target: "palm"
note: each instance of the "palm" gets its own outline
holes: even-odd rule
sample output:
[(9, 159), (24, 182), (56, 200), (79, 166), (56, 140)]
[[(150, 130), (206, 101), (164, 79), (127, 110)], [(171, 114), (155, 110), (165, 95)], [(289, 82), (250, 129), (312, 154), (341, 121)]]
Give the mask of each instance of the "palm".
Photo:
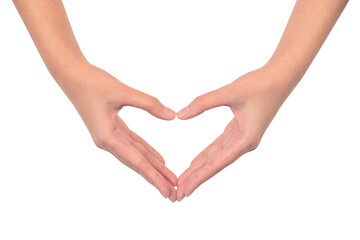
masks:
[(180, 119), (190, 119), (210, 109), (221, 106), (229, 106), (235, 116), (226, 127), (223, 133), (197, 156), (192, 162), (190, 166), (179, 178), (177, 192), (177, 200), (182, 200), (185, 196), (189, 196), (196, 188), (244, 154), (255, 149), (258, 145), (263, 134), (278, 110), (284, 98), (279, 89), (271, 84), (272, 81), (267, 81), (269, 75), (260, 70), (247, 73), (230, 84), (202, 95), (196, 98), (186, 107), (177, 113)]
[(178, 184), (178, 200), (181, 200), (185, 196), (189, 196), (196, 188), (223, 169), (232, 163), (247, 151), (245, 140), (246, 128), (247, 130), (246, 119), (244, 119), (243, 114), (241, 114), (234, 109), (232, 109), (235, 115), (233, 119), (229, 123), (224, 130), (224, 132), (199, 154), (195, 158), (188, 169), (179, 177)]
[(170, 120), (175, 117), (175, 113), (171, 110), (165, 107), (160, 101), (153, 97), (123, 84), (106, 72), (94, 66), (90, 66), (88, 70), (88, 81), (79, 87), (83, 91), (79, 91), (76, 97), (72, 97), (73, 101), (90, 132), (96, 145), (100, 148), (105, 150), (111, 153), (123, 163), (140, 174), (158, 189), (164, 197), (168, 197), (172, 201), (176, 201), (176, 192), (174, 187), (177, 183), (177, 177), (165, 165), (164, 160), (159, 153), (144, 140), (128, 128), (122, 119), (117, 115), (123, 106), (130, 106), (139, 108), (145, 110), (154, 116), (166, 120)]
[(112, 130), (108, 137), (105, 149), (114, 155), (123, 163), (141, 175), (150, 183), (156, 187), (165, 197), (169, 197), (170, 200), (175, 201), (176, 199), (175, 191), (173, 191), (173, 186), (177, 185), (177, 177), (167, 168), (166, 168), (164, 160), (160, 154), (143, 139), (135, 133), (129, 129), (125, 123), (120, 117), (116, 116), (111, 122)]

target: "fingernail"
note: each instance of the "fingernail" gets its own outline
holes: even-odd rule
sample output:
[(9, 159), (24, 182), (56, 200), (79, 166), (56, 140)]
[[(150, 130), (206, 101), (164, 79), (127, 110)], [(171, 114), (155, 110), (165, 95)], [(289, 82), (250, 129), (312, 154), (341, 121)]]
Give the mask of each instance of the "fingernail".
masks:
[(165, 108), (163, 111), (163, 114), (168, 118), (174, 118), (176, 114), (174, 111), (166, 107)]
[(188, 106), (184, 108), (177, 113), (177, 115), (179, 118), (183, 118), (187, 116), (188, 115), (190, 111), (189, 106)]
[(177, 198), (178, 203), (179, 202), (183, 200), (185, 196), (185, 194), (182, 194), (180, 198)]

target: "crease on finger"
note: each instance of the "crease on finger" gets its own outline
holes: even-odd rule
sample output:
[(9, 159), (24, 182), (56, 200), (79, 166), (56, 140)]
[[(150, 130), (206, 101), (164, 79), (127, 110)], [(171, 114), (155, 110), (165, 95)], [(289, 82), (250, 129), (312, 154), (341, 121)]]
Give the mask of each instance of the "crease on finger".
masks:
[(148, 143), (142, 138), (137, 134), (134, 132), (130, 130), (130, 136), (134, 141), (138, 142), (144, 146), (146, 150), (153, 154), (156, 159), (158, 159), (161, 163), (165, 164), (165, 160), (164, 159), (159, 152), (155, 149)]
[(174, 186), (178, 185), (177, 184), (177, 178), (175, 174), (171, 171), (163, 164), (159, 162), (157, 158), (153, 155), (141, 144), (137, 142), (133, 142), (133, 146), (140, 151), (140, 152), (153, 167), (159, 172)]

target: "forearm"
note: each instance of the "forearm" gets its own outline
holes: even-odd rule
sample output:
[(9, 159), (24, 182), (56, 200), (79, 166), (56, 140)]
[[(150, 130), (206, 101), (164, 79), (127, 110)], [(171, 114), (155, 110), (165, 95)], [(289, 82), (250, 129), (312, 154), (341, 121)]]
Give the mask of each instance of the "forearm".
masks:
[(273, 55), (266, 66), (269, 66), (282, 76), (279, 84), (283, 86), (288, 95), (303, 76), (318, 52), (349, 0), (298, 0), (296, 3), (283, 35)]
[(86, 61), (78, 45), (72, 30), (63, 5), (62, 0), (13, 0), (14, 3), (32, 38), (42, 58), (51, 74), (58, 82), (60, 86), (66, 85), (66, 83), (62, 81), (63, 77), (59, 77), (66, 72), (70, 72)]

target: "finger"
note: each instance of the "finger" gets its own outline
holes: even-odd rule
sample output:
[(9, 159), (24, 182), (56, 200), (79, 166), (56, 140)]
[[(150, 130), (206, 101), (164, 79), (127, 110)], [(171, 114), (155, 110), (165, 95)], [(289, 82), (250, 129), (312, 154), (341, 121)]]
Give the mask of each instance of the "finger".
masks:
[(206, 181), (212, 177), (218, 172), (221, 170), (219, 170), (214, 168), (214, 166), (210, 164), (203, 164), (203, 166), (190, 175), (183, 183), (178, 186), (177, 191), (177, 200), (180, 201), (186, 196), (187, 197), (191, 195), (195, 189), (199, 187), (202, 183)]
[(159, 152), (158, 152), (152, 147), (143, 139), (138, 135), (134, 132), (129, 129), (123, 120), (119, 117), (117, 117), (117, 125), (121, 131), (125, 132), (126, 133), (135, 141), (139, 142), (140, 143), (162, 163), (165, 164), (165, 162), (163, 158), (160, 154)]
[(161, 119), (166, 120), (171, 120), (175, 118), (176, 114), (174, 111), (166, 107), (156, 98), (147, 94), (142, 92), (135, 89), (132, 89), (126, 100), (126, 105), (135, 107), (146, 110), (148, 112), (154, 116)]
[(179, 185), (189, 176), (196, 170), (200, 167), (201, 167), (204, 161), (206, 161), (210, 146), (207, 147), (207, 148), (203, 150), (200, 154), (197, 155), (191, 163), (189, 167), (179, 176), (178, 181), (178, 185)]
[(220, 141), (221, 143), (222, 135), (221, 135), (214, 141), (197, 156), (192, 162), (189, 168), (182, 173), (178, 180), (177, 195), (177, 201), (181, 201), (185, 196), (185, 190), (186, 184), (181, 184), (184, 182), (195, 172), (203, 166), (207, 164), (209, 161), (209, 159), (215, 151), (217, 151), (221, 146)]
[(163, 158), (160, 153), (156, 150), (150, 145), (142, 138), (134, 132), (132, 131), (130, 131), (130, 135), (131, 137), (134, 141), (138, 142), (143, 145), (146, 149), (148, 151), (158, 159), (161, 163), (165, 164), (165, 162)]
[(207, 157), (205, 157), (205, 156), (200, 159), (204, 161), (198, 161), (197, 164), (191, 164), (189, 168), (184, 171), (179, 178), (177, 188), (177, 201), (181, 201), (185, 196), (185, 190), (186, 184), (184, 184), (189, 177), (190, 176), (199, 169), (203, 166), (206, 165)]
[(166, 198), (171, 197), (170, 201), (176, 192), (173, 186), (164, 178), (162, 174), (157, 171), (138, 150), (134, 147), (129, 144), (120, 143), (119, 141), (113, 141), (109, 144), (110, 152), (122, 162), (141, 175), (150, 183), (159, 190), (162, 195)]
[[(186, 184), (181, 184), (184, 182), (195, 172), (200, 169), (207, 164), (214, 164), (211, 162), (216, 161), (220, 164), (225, 164), (224, 167), (226, 166), (226, 162), (224, 163), (223, 157), (222, 157), (224, 153), (231, 153), (235, 156), (234, 159), (243, 154), (245, 147), (244, 141), (240, 141), (227, 133), (230, 132), (234, 132), (234, 125), (236, 124), (234, 118), (227, 126), (222, 134), (206, 148), (193, 160), (190, 166), (178, 179), (177, 200), (180, 201), (185, 197), (185, 188)], [(234, 144), (229, 144), (229, 141), (233, 143)]]
[(200, 167), (196, 170), (189, 176), (178, 186), (177, 191), (177, 200), (181, 199), (185, 196), (190, 196), (194, 191), (196, 189), (203, 183), (214, 176), (224, 168), (232, 163), (242, 155), (244, 154), (246, 149), (244, 144), (240, 144), (232, 150), (226, 149), (226, 148), (219, 152), (210, 156), (212, 158), (207, 161)]
[(228, 87), (222, 87), (222, 88), (209, 92), (200, 96), (196, 98), (186, 107), (181, 110), (177, 113), (178, 118), (185, 120), (196, 116), (200, 114), (209, 109), (221, 106), (225, 106), (228, 105), (229, 101), (229, 94), (227, 88)]
[(189, 176), (200, 167), (202, 166), (203, 162), (207, 160), (209, 155), (218, 149), (218, 147), (213, 147), (216, 145), (220, 145), (219, 142), (221, 141), (222, 137), (222, 135), (221, 135), (218, 137), (209, 145), (195, 157), (188, 169), (187, 169), (179, 176), (178, 181), (178, 185), (179, 185)]
[(135, 148), (139, 149), (137, 150), (143, 154), (143, 155), (154, 168), (159, 172), (174, 186), (178, 185), (177, 184), (177, 179), (176, 175), (172, 172), (163, 164), (149, 152), (148, 152), (146, 148), (139, 143), (137, 142), (133, 142), (132, 144)]
[(156, 170), (149, 162), (144, 159), (141, 160), (141, 161), (137, 163), (136, 167), (137, 167), (139, 173), (150, 183), (157, 188), (160, 192), (165, 198), (169, 198), (171, 201), (175, 201), (173, 196), (177, 194), (173, 186), (165, 179), (163, 175)]
[(177, 200), (177, 196), (176, 191), (173, 187), (171, 192), (170, 190), (170, 194), (168, 198), (171, 202), (175, 202)]

